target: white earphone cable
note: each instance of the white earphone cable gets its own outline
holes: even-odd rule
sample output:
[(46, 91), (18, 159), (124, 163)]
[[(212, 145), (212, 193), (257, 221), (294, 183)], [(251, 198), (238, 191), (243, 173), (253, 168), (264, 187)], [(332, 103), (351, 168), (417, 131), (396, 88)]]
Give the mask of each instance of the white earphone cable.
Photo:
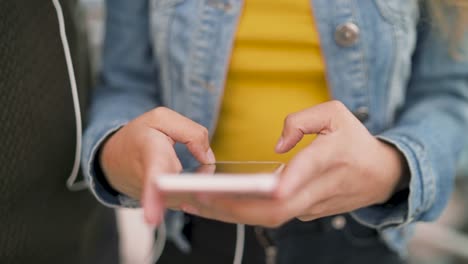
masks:
[(65, 27), (64, 18), (61, 6), (58, 0), (52, 0), (54, 6), (56, 11), (58, 20), (61, 40), (63, 46), (65, 57), (70, 83), (74, 109), (76, 125), (76, 143), (74, 163), (70, 174), (66, 182), (68, 189), (72, 191), (78, 191), (87, 188), (87, 183), (84, 181), (79, 182), (75, 182), (78, 175), (80, 164), (80, 160), (82, 144), (82, 125), (80, 109), (79, 100), (75, 75), (71, 56), (68, 41), (66, 34)]
[(244, 248), (245, 238), (245, 225), (241, 224), (237, 224), (237, 226), (236, 231), (237, 229), (236, 240), (235, 255), (234, 257), (233, 264), (241, 264), (242, 262)]
[[(78, 191), (87, 188), (87, 184), (85, 181), (75, 182), (79, 172), (81, 150), (82, 146), (82, 125), (80, 108), (75, 75), (71, 56), (68, 41), (66, 34), (63, 14), (61, 6), (58, 0), (52, 0), (54, 6), (56, 11), (59, 25), (61, 39), (64, 51), (68, 72), (69, 76), (74, 108), (76, 125), (76, 140), (75, 157), (73, 167), (71, 173), (66, 182), (66, 186), (73, 191)], [(235, 254), (233, 264), (241, 264), (242, 262), (245, 239), (245, 226), (242, 224), (237, 224)], [(157, 238), (154, 245), (154, 249), (151, 256), (151, 263), (156, 263), (162, 254), (166, 240), (166, 232), (165, 223), (163, 222), (159, 228)]]
[(157, 263), (157, 262), (161, 256), (165, 247), (166, 239), (167, 241), (166, 228), (165, 221), (163, 221), (159, 227), (157, 229), (158, 231), (157, 236), (148, 259), (147, 263), (152, 263), (150, 264)]

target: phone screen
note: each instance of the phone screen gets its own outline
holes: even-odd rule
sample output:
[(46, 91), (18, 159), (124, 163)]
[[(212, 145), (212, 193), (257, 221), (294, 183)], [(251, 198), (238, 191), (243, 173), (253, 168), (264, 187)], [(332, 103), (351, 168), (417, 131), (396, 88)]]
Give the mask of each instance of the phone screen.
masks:
[(218, 162), (214, 164), (209, 164), (201, 165), (195, 169), (187, 170), (185, 171), (187, 172), (219, 174), (252, 174), (273, 173), (277, 173), (282, 167), (282, 163), (276, 162)]

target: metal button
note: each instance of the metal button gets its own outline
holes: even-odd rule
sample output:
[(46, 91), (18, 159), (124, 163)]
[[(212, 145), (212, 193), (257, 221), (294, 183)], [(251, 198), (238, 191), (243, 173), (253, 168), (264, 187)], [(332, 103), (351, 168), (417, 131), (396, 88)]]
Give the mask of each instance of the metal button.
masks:
[(360, 32), (360, 31), (359, 27), (355, 24), (351, 22), (347, 22), (340, 25), (336, 28), (335, 35), (335, 40), (337, 44), (343, 47), (347, 47), (351, 46), (357, 42), (359, 38)]
[(358, 107), (353, 113), (357, 119), (363, 123), (367, 121), (369, 118), (369, 111), (368, 107), (364, 106), (360, 106), (362, 107)]
[(336, 216), (331, 219), (331, 224), (334, 229), (338, 230), (342, 230), (346, 225), (346, 218), (344, 216), (338, 215), (340, 216)]

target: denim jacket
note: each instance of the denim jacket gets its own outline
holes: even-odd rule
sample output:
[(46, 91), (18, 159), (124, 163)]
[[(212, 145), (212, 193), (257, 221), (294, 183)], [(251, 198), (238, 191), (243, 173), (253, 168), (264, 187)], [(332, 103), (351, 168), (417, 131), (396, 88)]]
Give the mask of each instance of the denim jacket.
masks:
[[(414, 221), (431, 221), (440, 214), (451, 194), (457, 159), (465, 138), (468, 119), (468, 65), (466, 61), (453, 59), (449, 54), (448, 41), (431, 27), (433, 23), (419, 0), (311, 0), (320, 37), (322, 52), (325, 59), (328, 86), (334, 99), (342, 101), (376, 137), (393, 145), (402, 152), (409, 166), (410, 179), (408, 196), (397, 203), (367, 207), (350, 213), (356, 220), (365, 225), (376, 229), (389, 247), (403, 255)], [(132, 119), (153, 108), (164, 105), (207, 127), (211, 133), (215, 128), (238, 20), (242, 7), (242, 0), (113, 0), (108, 2), (105, 40), (99, 85), (92, 102), (90, 121), (85, 133), (83, 149), (83, 168), (92, 191), (103, 204), (110, 206), (134, 206), (138, 203), (110, 189), (104, 181), (99, 168), (96, 155), (102, 142), (109, 136)], [(190, 166), (195, 161), (183, 146), (176, 145), (177, 152), (184, 166)]]

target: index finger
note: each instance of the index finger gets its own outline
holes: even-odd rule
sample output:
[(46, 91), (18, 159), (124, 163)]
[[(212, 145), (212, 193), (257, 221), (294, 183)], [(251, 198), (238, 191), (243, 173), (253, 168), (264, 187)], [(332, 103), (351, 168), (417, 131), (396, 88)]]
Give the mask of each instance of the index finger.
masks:
[(283, 153), (288, 151), (294, 147), (306, 134), (327, 134), (332, 132), (337, 129), (337, 123), (335, 119), (339, 117), (342, 113), (347, 111), (346, 107), (340, 101), (330, 101), (309, 108), (289, 115), (285, 118), (281, 138), (275, 150), (279, 153)]
[(159, 107), (151, 111), (150, 117), (148, 125), (153, 128), (165, 134), (175, 141), (186, 145), (189, 150), (195, 157), (198, 161), (204, 164), (210, 164), (215, 162), (215, 158), (209, 144), (208, 130), (201, 125), (178, 113), (166, 107)]

